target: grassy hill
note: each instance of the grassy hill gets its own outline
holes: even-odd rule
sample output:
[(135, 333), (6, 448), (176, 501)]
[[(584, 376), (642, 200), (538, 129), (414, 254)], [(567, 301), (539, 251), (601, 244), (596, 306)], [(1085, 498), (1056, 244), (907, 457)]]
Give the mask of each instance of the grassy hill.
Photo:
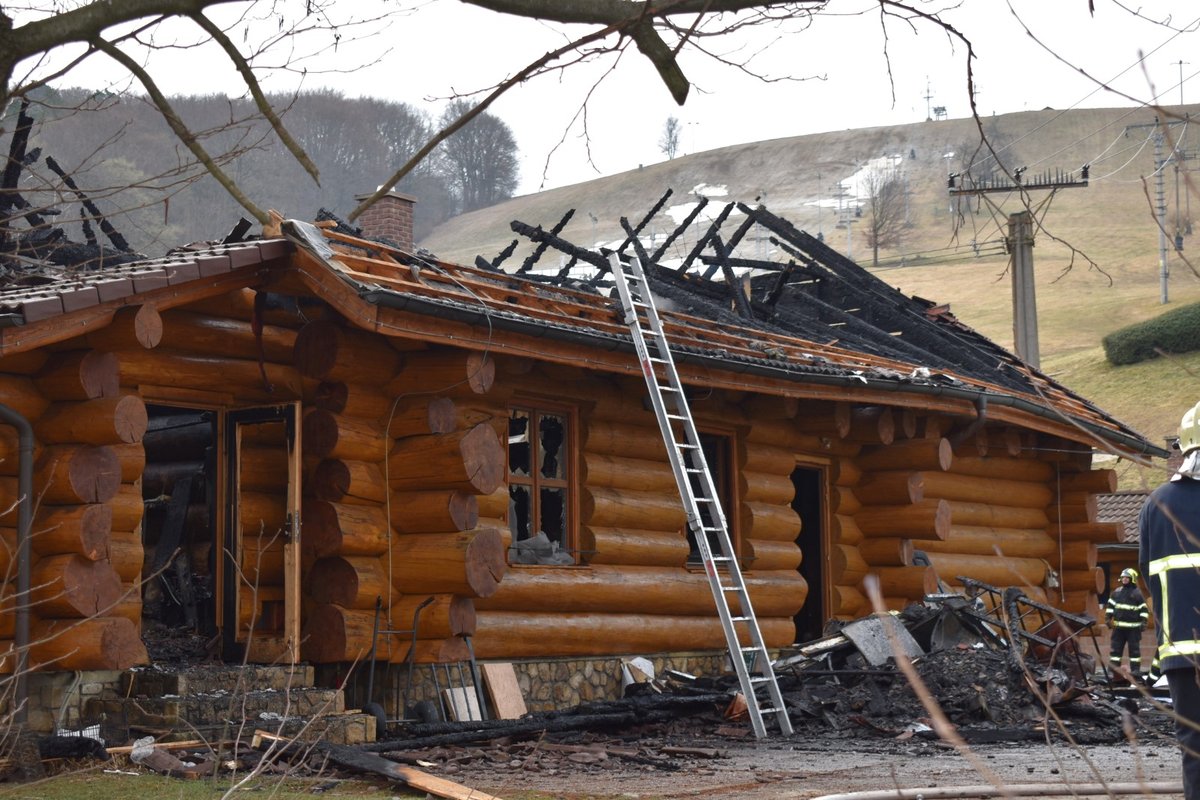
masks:
[[(686, 156), (601, 179), (523, 197), (449, 220), (420, 243), (440, 257), (471, 264), (477, 254), (491, 259), (515, 238), (509, 226), (513, 219), (550, 229), (570, 208), (577, 212), (562, 235), (577, 243), (619, 241), (621, 215), (636, 224), (668, 189), (675, 191), (667, 206), (687, 207), (698, 187), (706, 187), (713, 215), (728, 201), (759, 202), (810, 233), (823, 232), (829, 244), (868, 266), (872, 263), (860, 230), (835, 227), (834, 184), (851, 177), (867, 160), (896, 153), (909, 182), (910, 229), (902, 246), (881, 252), (877, 275), (904, 292), (947, 303), (960, 319), (1007, 347), (1012, 347), (1010, 282), (1001, 246), (1007, 215), (1021, 209), (1019, 196), (1002, 194), (956, 200), (947, 194), (947, 173), (962, 170), (980, 141), (975, 120), (943, 120), (895, 127), (852, 130), (750, 143)], [(1148, 128), (1125, 129), (1154, 121), (1153, 111), (1122, 109), (1027, 112), (988, 118), (982, 124), (1009, 169), (1028, 166), (1027, 179), (1049, 169), (1077, 172), (1084, 163), (1091, 164), (1089, 187), (1030, 192), (1030, 205), (1040, 223), (1034, 250), (1043, 370), (1157, 442), (1174, 430), (1183, 411), (1200, 399), (1191, 379), (1200, 369), (1200, 355), (1165, 358), (1151, 363), (1116, 368), (1105, 362), (1100, 341), (1110, 331), (1200, 299), (1200, 278), (1178, 254), (1170, 252), (1169, 305), (1160, 304), (1159, 237), (1150, 199), (1155, 196), (1155, 148)], [(1122, 464), (1122, 486), (1159, 483), (1161, 474)], [(1173, 236), (1176, 215), (1174, 166), (1165, 167), (1168, 231)], [(676, 224), (665, 212), (645, 232), (661, 240)], [(1185, 235), (1183, 256), (1194, 260), (1200, 272), (1200, 238)], [(1190, 209), (1187, 172), (1180, 173), (1180, 217)], [(770, 243), (743, 241), (742, 253), (762, 255)], [(1200, 218), (1200, 183), (1190, 191)], [(557, 267), (557, 254), (541, 263), (546, 268)], [(525, 251), (519, 249), (508, 263), (518, 265)], [(971, 240), (980, 244), (984, 255), (976, 258)], [(1198, 106), (1174, 109), (1195, 114)]]

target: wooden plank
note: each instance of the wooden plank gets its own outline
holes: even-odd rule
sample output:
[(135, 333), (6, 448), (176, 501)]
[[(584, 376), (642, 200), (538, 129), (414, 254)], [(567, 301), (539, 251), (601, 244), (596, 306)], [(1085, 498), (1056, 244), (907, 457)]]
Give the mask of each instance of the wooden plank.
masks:
[(487, 695), (498, 719), (518, 719), (524, 716), (528, 710), (517, 680), (513, 663), (484, 663), (479, 665)]
[(453, 687), (442, 690), (444, 701), (452, 721), (479, 721), (483, 719), (475, 689), (472, 685), (471, 687)]

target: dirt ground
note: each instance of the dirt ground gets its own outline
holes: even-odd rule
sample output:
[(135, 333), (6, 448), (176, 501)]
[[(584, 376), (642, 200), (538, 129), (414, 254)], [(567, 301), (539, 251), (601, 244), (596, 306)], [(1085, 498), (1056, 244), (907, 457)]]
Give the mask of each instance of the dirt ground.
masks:
[[(716, 758), (671, 758), (671, 769), (610, 757), (591, 765), (575, 763), (563, 767), (531, 770), (526, 760), (475, 762), (452, 769), (429, 768), (431, 772), (501, 797), (541, 795), (559, 798), (666, 798), (717, 797), (733, 800), (760, 800), (764, 798), (808, 798), (853, 791), (988, 784), (998, 779), (1006, 784), (1169, 782), (1179, 781), (1180, 759), (1174, 741), (1157, 738), (1135, 744), (1072, 746), (1065, 743), (974, 745), (966, 756), (938, 742), (881, 740), (825, 740), (803, 737), (756, 742), (713, 736), (694, 736), (690, 741), (691, 746), (719, 750)], [(653, 750), (661, 741), (643, 739), (640, 748)]]

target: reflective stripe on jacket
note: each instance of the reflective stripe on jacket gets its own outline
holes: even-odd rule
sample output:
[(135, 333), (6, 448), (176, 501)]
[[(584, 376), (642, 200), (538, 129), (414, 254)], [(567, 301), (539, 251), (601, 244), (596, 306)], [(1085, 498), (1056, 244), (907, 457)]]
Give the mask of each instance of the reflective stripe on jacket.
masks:
[(1166, 483), (1154, 491), (1144, 505), (1139, 516), (1140, 548), (1139, 561), (1149, 589), (1158, 623), (1158, 655), (1163, 671), (1195, 666), (1200, 650), (1200, 612), (1197, 608), (1197, 600), (1200, 596), (1200, 481), (1185, 478)]
[(1119, 586), (1110, 594), (1106, 607), (1106, 618), (1110, 625), (1117, 627), (1134, 628), (1142, 628), (1147, 624), (1149, 616), (1149, 609), (1141, 592), (1132, 584)]

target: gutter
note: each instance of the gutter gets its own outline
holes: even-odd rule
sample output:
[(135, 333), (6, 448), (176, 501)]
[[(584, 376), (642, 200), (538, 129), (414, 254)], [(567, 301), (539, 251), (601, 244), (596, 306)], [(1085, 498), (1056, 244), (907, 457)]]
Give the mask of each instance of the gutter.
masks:
[(34, 439), (32, 426), (28, 420), (10, 407), (0, 404), (0, 420), (17, 428), (19, 439), (17, 530), (17, 591), (15, 596), (16, 610), (14, 641), (14, 650), (17, 661), (14, 669), (15, 683), (14, 699), (15, 705), (14, 721), (21, 727), (27, 721), (28, 705), (28, 654), (30, 643), (30, 629), (31, 539)]
[[(530, 336), (595, 347), (605, 338), (575, 330), (560, 330), (552, 326), (509, 317), (482, 306), (450, 305), (392, 291), (375, 288), (360, 291), (361, 300), (389, 309), (440, 317), (473, 325), (486, 325)], [(812, 384), (842, 386), (865, 386), (876, 389), (963, 400), (981, 409), (990, 404), (1010, 407), (1041, 418), (1062, 422), (1064, 414), (1039, 403), (1016, 396), (960, 387), (899, 382), (858, 375), (828, 375), (812, 373), (803, 375), (803, 381)], [(695, 363), (734, 373), (797, 381), (798, 373), (761, 364), (726, 361), (716, 356), (673, 350), (672, 355), (677, 363)], [(1133, 435), (1111, 430), (1077, 418), (1068, 417), (1074, 424), (1100, 439), (1115, 443), (1136, 454), (1164, 458), (1169, 455), (1167, 451)], [(632, 340), (612, 339), (607, 351), (621, 351), (636, 355)]]

